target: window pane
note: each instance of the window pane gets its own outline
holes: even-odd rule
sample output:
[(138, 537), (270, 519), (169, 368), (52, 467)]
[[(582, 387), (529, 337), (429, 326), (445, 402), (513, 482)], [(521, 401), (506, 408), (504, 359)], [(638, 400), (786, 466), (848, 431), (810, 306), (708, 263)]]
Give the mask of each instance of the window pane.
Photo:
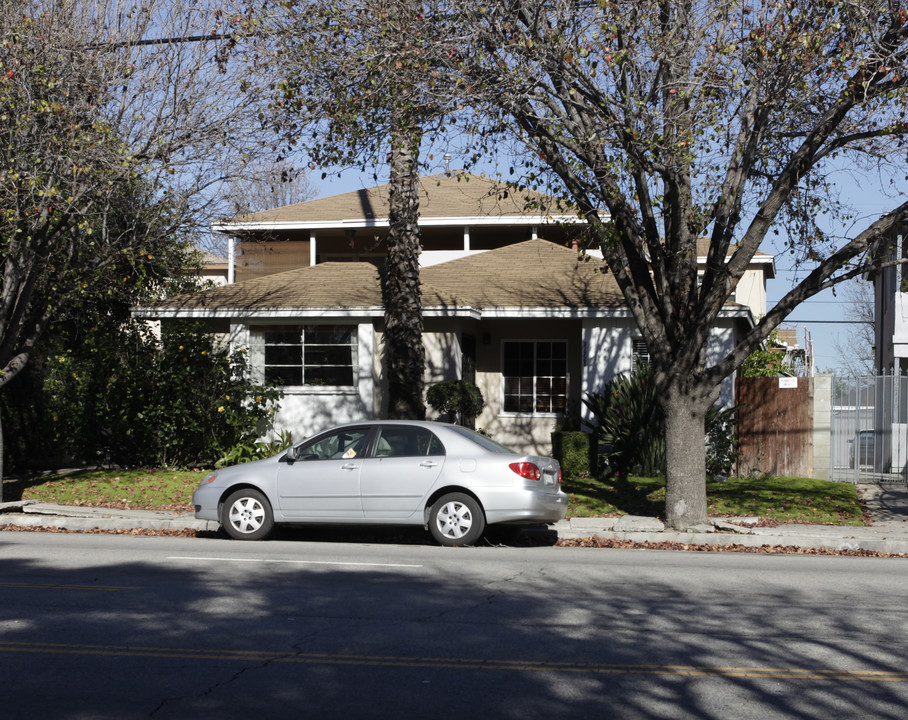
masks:
[(305, 376), (305, 385), (326, 386), (324, 385), (350, 386), (354, 385), (352, 368), (336, 367), (311, 367), (307, 366)]
[(344, 344), (348, 345), (352, 342), (353, 328), (349, 326), (328, 326), (311, 325), (305, 327), (305, 339), (307, 344)]
[(349, 429), (338, 431), (304, 444), (299, 449), (297, 457), (302, 460), (314, 460), (337, 459), (354, 457), (362, 453), (366, 433), (364, 429)]
[(352, 366), (352, 349), (348, 346), (313, 346), (307, 344), (305, 348), (305, 363), (307, 366), (312, 365), (341, 365)]
[(274, 366), (265, 368), (265, 380), (268, 384), (281, 386), (284, 385), (302, 385), (302, 367), (288, 367)]
[(302, 365), (302, 354), (300, 346), (265, 346), (265, 365)]
[(293, 344), (300, 345), (302, 340), (301, 333), (299, 328), (289, 328), (285, 330), (273, 330), (265, 333), (265, 341), (266, 345), (279, 344)]
[(305, 326), (261, 326), (253, 330), (264, 337), (264, 373), (266, 382), (278, 385), (312, 385), (316, 386), (335, 385), (350, 387), (355, 384), (356, 343), (358, 336), (355, 325), (309, 325)]

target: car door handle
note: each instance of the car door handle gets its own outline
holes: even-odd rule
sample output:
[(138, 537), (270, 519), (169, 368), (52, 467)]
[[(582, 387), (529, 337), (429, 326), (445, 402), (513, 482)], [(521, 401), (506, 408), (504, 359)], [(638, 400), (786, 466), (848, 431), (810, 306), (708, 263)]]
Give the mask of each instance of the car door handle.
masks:
[(359, 465), (354, 463), (348, 463), (342, 466), (341, 465), (341, 469), (346, 470), (354, 470), (359, 468)]
[(438, 466), (438, 463), (437, 463), (433, 461), (425, 461), (421, 463), (420, 462), (420, 467), (427, 468), (433, 468)]

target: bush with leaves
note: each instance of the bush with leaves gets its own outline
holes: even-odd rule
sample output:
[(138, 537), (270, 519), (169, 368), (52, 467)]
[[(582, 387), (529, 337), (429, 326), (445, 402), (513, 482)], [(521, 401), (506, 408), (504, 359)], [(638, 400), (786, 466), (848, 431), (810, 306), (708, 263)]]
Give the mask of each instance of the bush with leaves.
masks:
[[(664, 413), (657, 400), (651, 366), (638, 366), (632, 373), (621, 375), (613, 379), (602, 393), (589, 393), (583, 401), (593, 417), (597, 430), (599, 442), (607, 448), (605, 455), (609, 466), (614, 472), (625, 474), (632, 472), (648, 476), (665, 475), (666, 466)], [(709, 475), (727, 475), (731, 470), (738, 455), (734, 432), (734, 408), (722, 409), (714, 407), (707, 414), (706, 425), (707, 471)]]
[(750, 353), (744, 361), (740, 369), (740, 377), (776, 377), (783, 374), (783, 365), (784, 353), (778, 349), (773, 349), (778, 343), (778, 333), (774, 330), (769, 335), (767, 339), (760, 348)]
[(54, 436), (63, 448), (78, 460), (132, 466), (212, 466), (239, 445), (253, 445), (268, 430), (281, 393), (275, 389), (250, 382), (245, 353), (221, 347), (215, 336), (194, 325), (181, 324), (165, 330), (160, 341), (142, 324), (132, 324), (117, 335), (115, 344), (100, 336), (79, 352), (67, 351), (48, 359), (45, 387), (54, 425)]
[(648, 366), (639, 366), (631, 373), (615, 377), (601, 394), (587, 394), (584, 403), (591, 411), (598, 427), (599, 441), (608, 448), (606, 455), (609, 466), (617, 472), (624, 474), (634, 471), (649, 476), (665, 474), (665, 430), (664, 417), (656, 399), (655, 384), (652, 380), (652, 369)]
[(721, 409), (715, 406), (707, 413), (706, 422), (706, 469), (708, 477), (729, 476), (733, 471), (739, 457), (738, 442), (735, 430), (735, 416), (738, 406)]
[(478, 387), (472, 383), (462, 380), (440, 382), (429, 388), (426, 394), (426, 402), (437, 412), (443, 414), (461, 418), (463, 424), (472, 427), (474, 421), (484, 407), (484, 399)]

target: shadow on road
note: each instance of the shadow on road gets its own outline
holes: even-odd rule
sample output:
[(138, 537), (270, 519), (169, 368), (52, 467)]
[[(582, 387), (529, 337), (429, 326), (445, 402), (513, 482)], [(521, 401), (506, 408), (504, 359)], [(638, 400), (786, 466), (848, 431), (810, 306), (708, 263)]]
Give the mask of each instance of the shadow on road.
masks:
[[(362, 552), (360, 566), (326, 535), (288, 528), (273, 543), (250, 544), (191, 539), (67, 536), (70, 560), (53, 563), (29, 559), (21, 541), (0, 533), (0, 669), (5, 679), (5, 717), (126, 718), (130, 717), (387, 718), (448, 714), (487, 718), (791, 718), (900, 717), (908, 696), (908, 676), (904, 669), (906, 612), (886, 599), (823, 579), (850, 559), (741, 557), (722, 581), (692, 581), (722, 562), (713, 556), (671, 556), (660, 580), (641, 570), (642, 553), (549, 549), (535, 551), (432, 548), (414, 532), (411, 546), (379, 554)], [(824, 594), (776, 581), (776, 572), (785, 568), (816, 577)], [(104, 559), (113, 545), (146, 555), (148, 560), (111, 563)], [(855, 577), (872, 564), (903, 561), (852, 560)]]

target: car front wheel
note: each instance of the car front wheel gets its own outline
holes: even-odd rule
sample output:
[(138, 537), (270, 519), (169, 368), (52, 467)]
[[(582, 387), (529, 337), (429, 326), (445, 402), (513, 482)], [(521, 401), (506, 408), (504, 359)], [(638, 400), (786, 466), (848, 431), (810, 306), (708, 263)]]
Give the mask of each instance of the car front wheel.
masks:
[(441, 497), (432, 506), (429, 519), (429, 529), (436, 541), (446, 546), (472, 545), (480, 539), (485, 529), (485, 519), (481, 506), (471, 497), (461, 493), (453, 493)]
[(245, 540), (257, 540), (265, 538), (271, 531), (274, 525), (273, 513), (267, 498), (259, 491), (252, 489), (242, 489), (231, 494), (224, 503), (221, 510), (221, 523), (226, 532), (234, 539)]

